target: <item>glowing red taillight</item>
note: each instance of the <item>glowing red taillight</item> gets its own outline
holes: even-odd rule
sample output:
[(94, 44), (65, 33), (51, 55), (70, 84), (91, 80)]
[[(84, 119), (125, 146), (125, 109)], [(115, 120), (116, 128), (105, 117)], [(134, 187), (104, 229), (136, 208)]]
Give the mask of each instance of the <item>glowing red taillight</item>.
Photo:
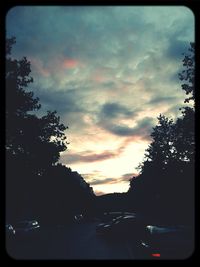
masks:
[(151, 254), (153, 257), (160, 257), (161, 256), (160, 253), (155, 253)]

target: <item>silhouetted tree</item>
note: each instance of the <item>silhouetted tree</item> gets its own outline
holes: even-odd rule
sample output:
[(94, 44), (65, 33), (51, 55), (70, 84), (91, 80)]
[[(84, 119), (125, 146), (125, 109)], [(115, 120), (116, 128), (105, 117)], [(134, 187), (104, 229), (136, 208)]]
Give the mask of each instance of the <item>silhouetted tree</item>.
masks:
[(90, 212), (94, 195), (92, 189), (79, 174), (64, 166), (58, 163), (60, 152), (66, 150), (65, 126), (60, 123), (60, 118), (56, 115), (56, 111), (50, 112), (49, 110), (46, 115), (39, 117), (33, 113), (40, 108), (39, 99), (34, 97), (33, 92), (28, 91), (28, 85), (34, 81), (29, 75), (31, 71), (30, 64), (25, 57), (21, 60), (16, 60), (10, 57), (12, 46), (15, 42), (15, 38), (9, 38), (6, 43), (6, 144), (6, 214), (7, 220), (13, 220), (21, 218), (38, 217), (44, 222), (52, 222), (56, 223), (69, 220), (75, 213)]
[(182, 88), (186, 93), (186, 95), (192, 94), (191, 95), (190, 97), (185, 99), (185, 103), (189, 102), (190, 100), (194, 100), (195, 102), (195, 45), (194, 43), (190, 43), (190, 48), (188, 49), (190, 53), (185, 54), (183, 61), (184, 70), (180, 73), (179, 72), (179, 77), (181, 81), (185, 81), (186, 82), (182, 84)]
[[(140, 174), (137, 178), (130, 181), (129, 193), (132, 197), (136, 209), (145, 211), (147, 213), (153, 214), (161, 217), (166, 215), (174, 220), (193, 222), (194, 216), (194, 157), (195, 147), (194, 124), (194, 118), (195, 114), (194, 107), (188, 106), (180, 108), (182, 111), (182, 116), (175, 121), (161, 114), (158, 118), (158, 123), (153, 129), (152, 134), (151, 132), (152, 141), (146, 151), (144, 160), (139, 166)], [(185, 55), (183, 61), (183, 65), (185, 68), (179, 76), (185, 83), (182, 85), (182, 89), (185, 90), (186, 94), (192, 94), (192, 97), (186, 98), (184, 102), (188, 104), (192, 99), (195, 103), (195, 94), (194, 75), (195, 71), (194, 52), (194, 44), (191, 42), (190, 55)]]
[(195, 44), (190, 42), (190, 48), (188, 49), (190, 53), (185, 54), (183, 61), (183, 65), (184, 69), (179, 75), (180, 80), (184, 82), (182, 85), (182, 89), (186, 92), (186, 95), (191, 95), (190, 97), (185, 99), (185, 103), (192, 101), (192, 105), (180, 108), (182, 111), (182, 117), (178, 118), (176, 122), (175, 129), (175, 134), (177, 137), (175, 140), (175, 146), (178, 153), (179, 159), (184, 160), (193, 164), (194, 164), (195, 140), (194, 132), (195, 128), (195, 71)]
[(15, 42), (15, 38), (9, 38), (6, 43), (6, 115), (6, 166), (7, 204), (9, 205), (8, 212), (10, 211), (18, 213), (28, 206), (29, 204), (31, 188), (32, 184), (37, 183), (38, 185), (38, 180), (49, 166), (53, 165), (58, 161), (60, 152), (66, 150), (66, 144), (64, 131), (66, 127), (60, 123), (60, 118), (56, 116), (56, 112), (49, 112), (44, 116), (39, 118), (32, 112), (40, 109), (39, 99), (34, 97), (33, 92), (28, 91), (28, 85), (33, 82), (33, 78), (29, 76), (30, 72), (30, 63), (25, 57), (20, 60), (12, 59), (11, 54), (12, 46)]
[(165, 168), (168, 163), (174, 156), (173, 139), (174, 141), (174, 125), (173, 120), (168, 118), (163, 115), (159, 114), (161, 115), (158, 118), (158, 125), (154, 127), (151, 136), (153, 140), (147, 149), (145, 155), (145, 159), (143, 163), (141, 164), (141, 168), (142, 172), (145, 171), (145, 167), (153, 164), (158, 168), (165, 169)]
[(182, 117), (178, 118), (174, 126), (174, 134), (176, 137), (174, 140), (174, 145), (176, 153), (177, 160), (184, 162), (182, 161), (184, 161), (191, 164), (194, 164), (195, 148), (195, 113), (193, 108), (189, 107), (185, 107), (183, 111), (182, 112)]
[[(38, 170), (39, 163), (45, 165), (45, 160), (47, 164), (54, 164), (59, 158), (59, 152), (64, 151), (66, 148), (65, 136), (64, 131), (67, 128), (62, 124), (60, 124), (60, 118), (56, 116), (56, 112), (49, 112), (44, 116), (40, 118), (29, 112), (40, 109), (39, 99), (34, 97), (33, 92), (28, 92), (26, 89), (29, 84), (33, 82), (33, 78), (29, 76), (30, 72), (30, 64), (25, 57), (21, 60), (15, 60), (10, 57), (12, 45), (15, 43), (15, 38), (7, 39), (6, 48), (7, 53), (6, 62), (6, 151), (8, 156), (16, 156), (29, 160), (29, 162), (33, 167), (34, 163)], [(45, 157), (43, 157), (42, 153), (45, 153)]]
[(90, 212), (92, 207), (95, 195), (90, 187), (84, 180), (77, 172), (72, 172), (71, 169), (61, 164), (57, 164), (56, 166), (52, 166), (46, 171), (40, 184), (40, 189), (36, 191), (38, 191), (37, 202), (38, 200), (37, 209), (37, 213), (41, 221), (45, 223), (60, 223), (67, 222), (71, 220), (75, 214)]

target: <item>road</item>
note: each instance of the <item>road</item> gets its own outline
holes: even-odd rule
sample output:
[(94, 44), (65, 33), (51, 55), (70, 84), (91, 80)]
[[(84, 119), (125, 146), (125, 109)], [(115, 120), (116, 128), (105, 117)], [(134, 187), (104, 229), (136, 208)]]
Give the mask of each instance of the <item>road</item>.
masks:
[(95, 260), (126, 259), (128, 260), (137, 258), (137, 244), (131, 243), (127, 240), (120, 240), (116, 237), (113, 239), (109, 239), (104, 236), (96, 234), (95, 228), (98, 222), (81, 222), (68, 226), (46, 227), (41, 228), (40, 233), (32, 239), (33, 238), (17, 239), (11, 248), (7, 248), (7, 252), (12, 258), (19, 259), (33, 259), (64, 260), (78, 260), (82, 259)]

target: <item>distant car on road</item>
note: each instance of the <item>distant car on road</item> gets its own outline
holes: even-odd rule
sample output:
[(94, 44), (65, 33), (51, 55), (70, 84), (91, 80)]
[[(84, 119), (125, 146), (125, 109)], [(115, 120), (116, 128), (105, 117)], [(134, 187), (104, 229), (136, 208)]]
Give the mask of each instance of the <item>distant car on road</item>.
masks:
[(144, 255), (148, 258), (173, 259), (185, 259), (189, 257), (193, 253), (194, 245), (194, 234), (193, 230), (189, 227), (183, 226), (160, 226), (148, 225), (145, 230), (146, 230), (144, 238), (140, 241), (143, 248)]
[(20, 221), (16, 223), (15, 222), (15, 227), (16, 233), (23, 232), (31, 232), (39, 229), (40, 227), (39, 223), (37, 222), (39, 221), (33, 220), (22, 220), (24, 221)]
[(19, 221), (14, 224), (15, 229), (16, 233), (16, 239), (25, 240), (32, 238), (33, 238), (37, 237), (40, 232), (40, 226), (38, 222), (39, 221), (33, 220), (22, 220), (24, 221)]

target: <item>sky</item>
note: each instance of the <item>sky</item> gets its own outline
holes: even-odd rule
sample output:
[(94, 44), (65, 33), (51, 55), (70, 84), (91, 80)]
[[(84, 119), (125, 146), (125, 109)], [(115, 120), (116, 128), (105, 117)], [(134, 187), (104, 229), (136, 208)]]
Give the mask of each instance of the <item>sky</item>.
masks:
[(137, 166), (144, 160), (144, 153), (151, 141), (150, 135), (160, 113), (174, 119), (181, 114), (179, 107), (184, 106), (185, 95), (177, 75), (183, 69), (182, 65), (183, 53), (188, 51), (189, 43), (194, 41), (194, 16), (191, 10), (184, 6), (17, 6), (9, 10), (6, 17), (6, 31), (7, 37), (16, 36), (16, 44), (11, 52), (13, 57), (19, 59), (25, 56), (31, 63), (31, 75), (35, 81), (29, 87), (40, 100), (42, 107), (41, 112), (57, 110), (62, 123), (69, 127), (65, 132), (69, 143), (66, 151), (61, 153), (60, 162), (75, 171), (79, 172), (92, 187), (97, 195), (116, 192), (126, 192), (129, 187), (129, 180), (138, 174)]

